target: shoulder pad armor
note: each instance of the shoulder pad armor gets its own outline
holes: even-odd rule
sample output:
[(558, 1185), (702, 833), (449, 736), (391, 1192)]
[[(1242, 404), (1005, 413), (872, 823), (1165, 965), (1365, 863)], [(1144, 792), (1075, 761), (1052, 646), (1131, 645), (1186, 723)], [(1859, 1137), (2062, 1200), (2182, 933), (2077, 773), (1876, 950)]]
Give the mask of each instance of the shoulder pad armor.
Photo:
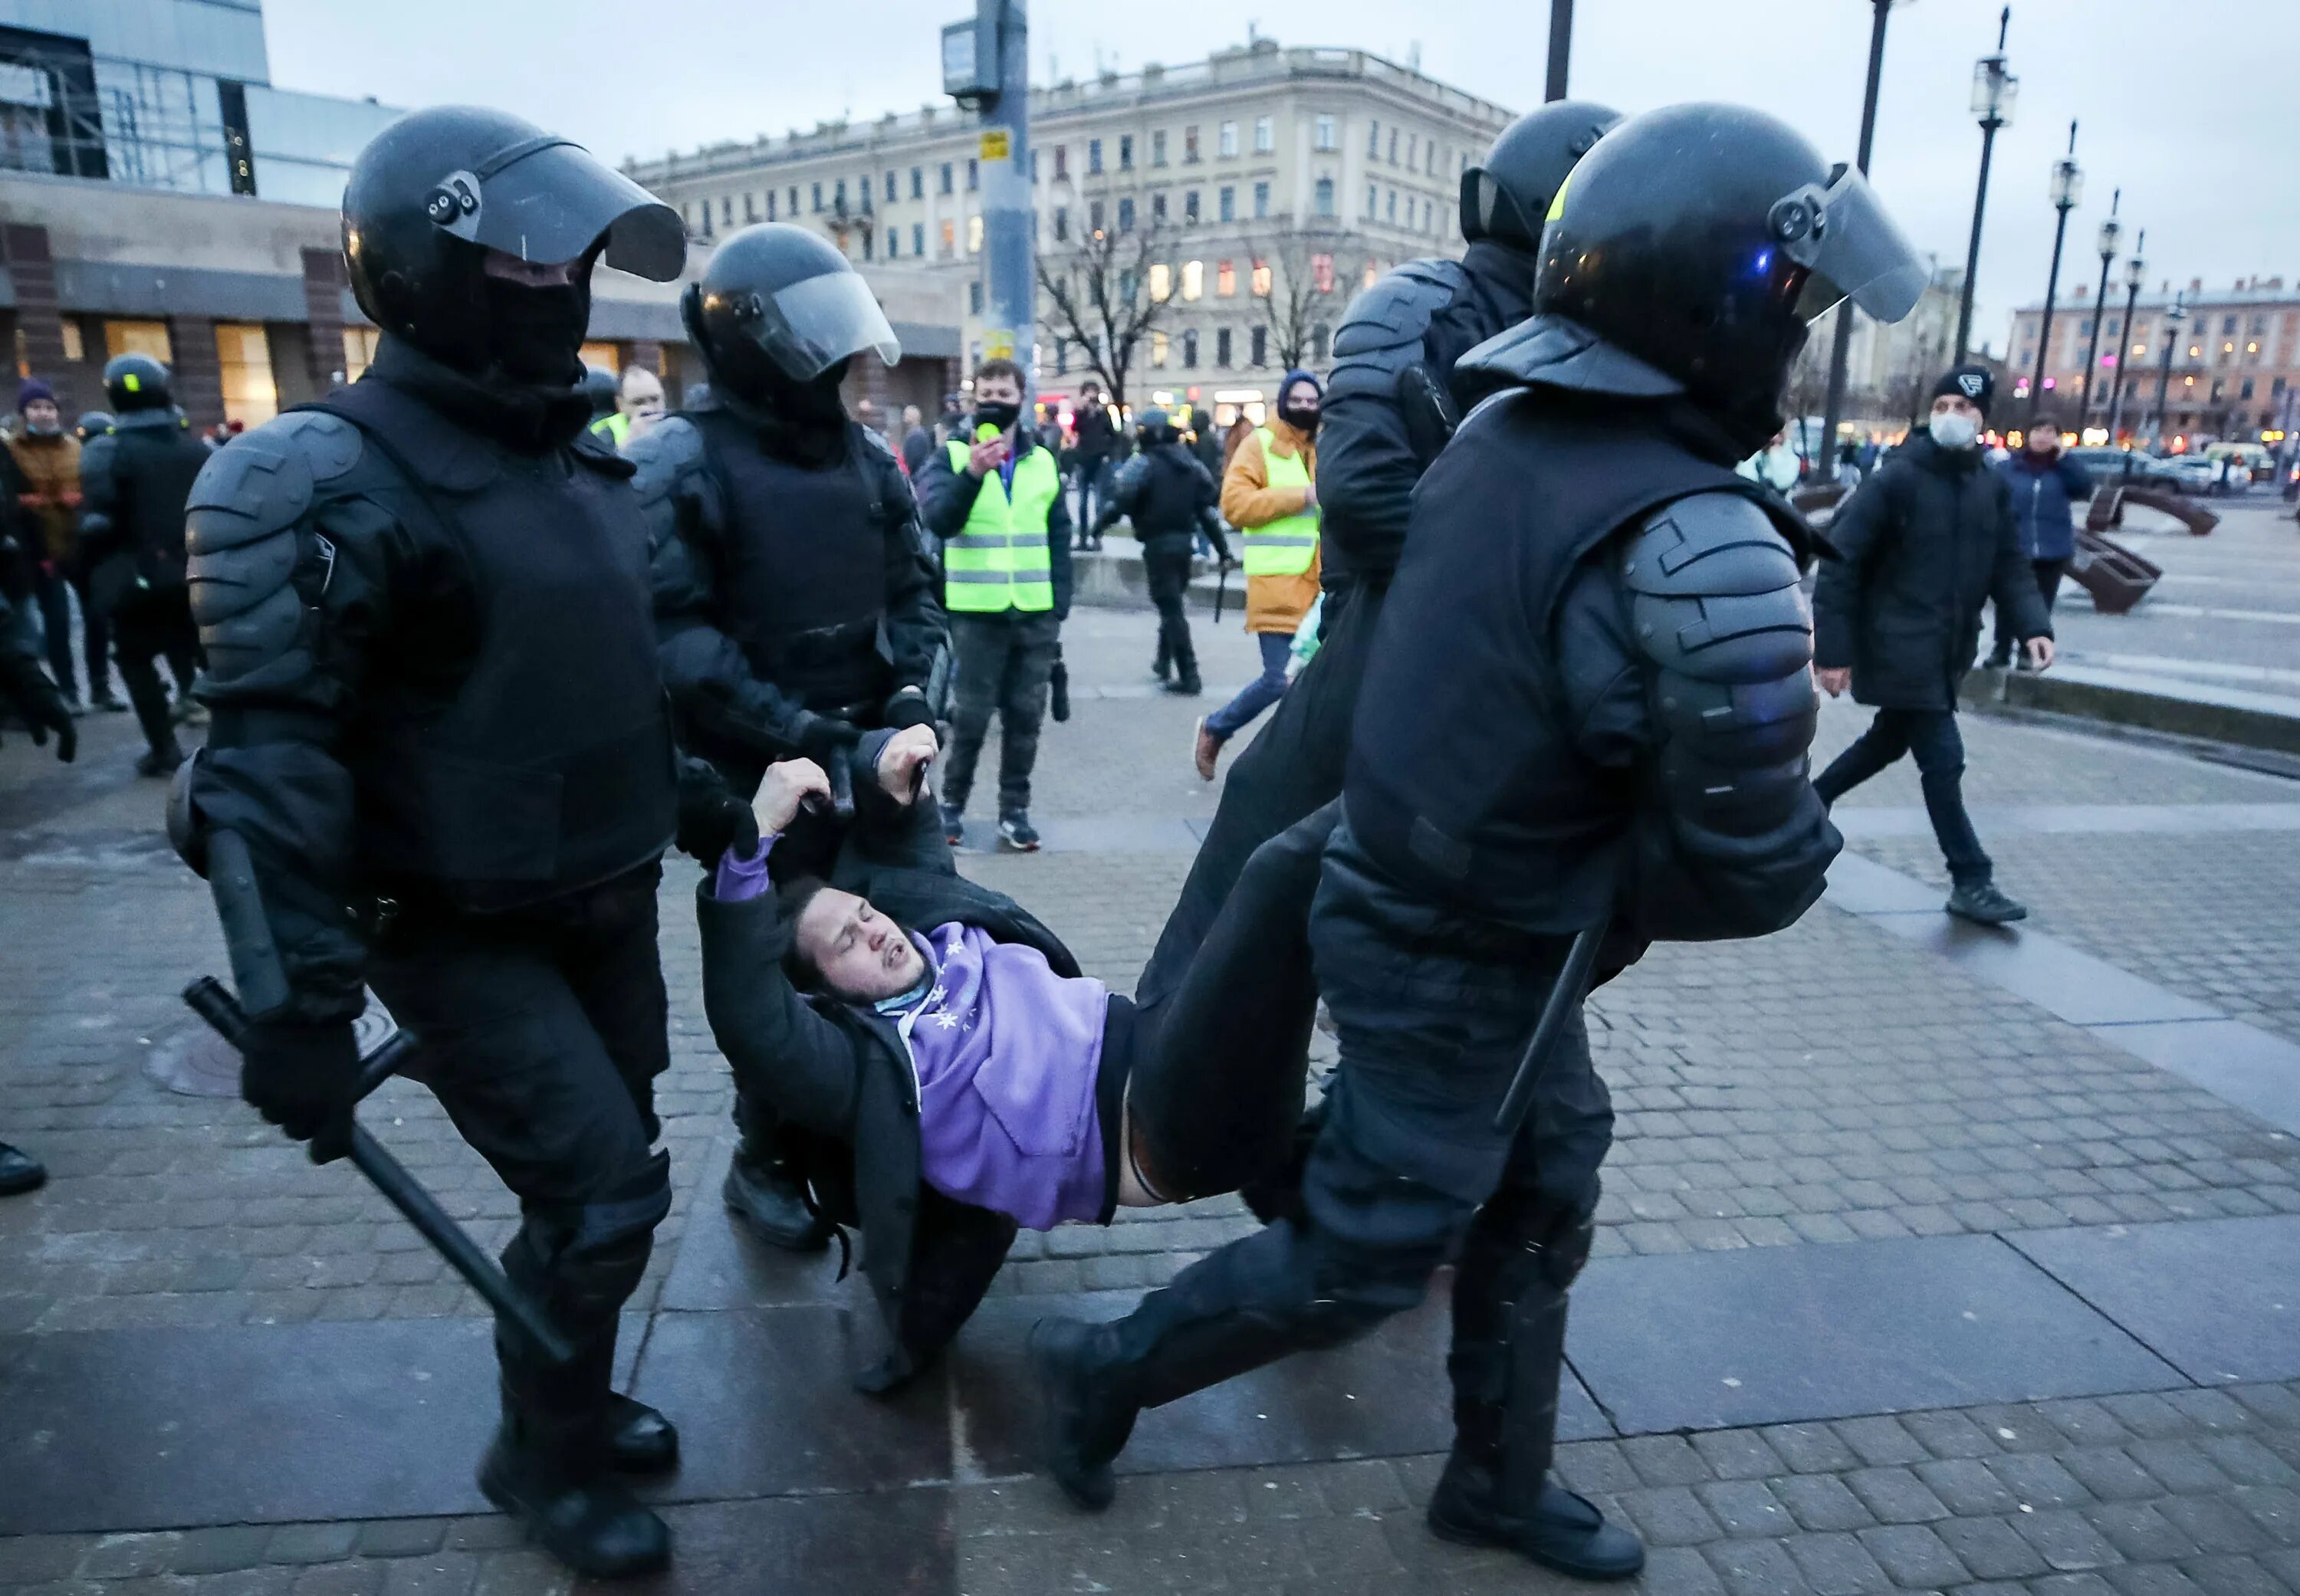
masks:
[(652, 503), (673, 492), (682, 478), (704, 468), (704, 448), (700, 428), (682, 413), (667, 416), (644, 436), (632, 444), (626, 458), (635, 470), (633, 483), (643, 503)]
[(1709, 681), (1738, 683), (1771, 682), (1804, 670), (1811, 654), (1811, 624), (1795, 558), (1765, 511), (1741, 494), (1715, 490), (1677, 500), (1649, 513), (1622, 544), (1619, 574), (1630, 594), (1632, 629), (1638, 646), (1663, 670)]
[(226, 682), (254, 670), (295, 645), (305, 606), (291, 581), (302, 553), (301, 526), (330, 482), (346, 474), (360, 458), (364, 445), (356, 427), (326, 412), (297, 411), (282, 416), (231, 442), (211, 459), (197, 476), (187, 502), (188, 580), (191, 607), (216, 678)]
[(1352, 300), (1332, 340), (1335, 362), (1404, 351), (1388, 365), (1403, 364), (1415, 356), (1434, 317), (1451, 303), (1467, 282), (1467, 273), (1458, 262), (1437, 259), (1410, 262), (1383, 275)]

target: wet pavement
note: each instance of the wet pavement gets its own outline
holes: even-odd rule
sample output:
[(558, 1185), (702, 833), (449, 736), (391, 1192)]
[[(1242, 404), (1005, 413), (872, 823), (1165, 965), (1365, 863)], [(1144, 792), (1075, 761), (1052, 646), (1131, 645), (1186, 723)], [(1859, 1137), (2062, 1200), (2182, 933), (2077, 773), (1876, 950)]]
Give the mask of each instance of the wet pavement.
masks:
[[(1654, 1550), (1644, 1590), (1709, 1593), (2025, 1589), (2056, 1596), (2300, 1590), (2300, 785), (2104, 737), (1986, 719), (1968, 723), (1969, 791), (2004, 885), (2037, 911), (2013, 932), (1951, 927), (1912, 769), (1898, 768), (1846, 798), (1848, 851), (1822, 906), (1763, 943), (1661, 949), (1593, 1002), (1593, 1043), (1621, 1117), (1596, 1259), (1577, 1293), (1560, 1472), (1638, 1527)], [(50, 1187), (0, 1204), (0, 1592), (547, 1592), (571, 1583), (480, 1503), (469, 1473), (492, 1414), (492, 1370), (477, 1301), (343, 1166), (315, 1169), (186, 1060), (195, 1025), (173, 994), (222, 960), (204, 892), (156, 842), (159, 790), (127, 774), (133, 729), (103, 717), (69, 771), (12, 737), (0, 755), (0, 1130), (48, 1160)], [(679, 1196), (623, 1337), (625, 1376), (683, 1424), (686, 1465), (656, 1490), (679, 1538), (675, 1572), (639, 1590), (786, 1592), (1515, 1592), (1565, 1588), (1509, 1558), (1438, 1543), (1419, 1519), (1446, 1435), (1443, 1294), (1359, 1344), (1283, 1365), (1145, 1417), (1108, 1515), (1079, 1516), (1031, 1472), (1021, 1336), (1046, 1312), (1108, 1315), (1254, 1222), (1229, 1199), (1025, 1237), (946, 1364), (890, 1401), (850, 1391), (870, 1307), (834, 1260), (764, 1254), (732, 1230), (715, 1194), (730, 1138), (726, 1077), (701, 1018), (689, 868), (663, 895), (675, 1060), (660, 1100)], [(1130, 985), (1215, 803), (1187, 762), (1191, 722), (1253, 669), (1235, 611), (1202, 645), (1213, 690), (1196, 705), (1146, 691), (1150, 616), (1080, 610), (1065, 633), (1077, 715), (1046, 729), (1036, 810), (1048, 848), (1030, 859), (970, 852), (964, 868), (1023, 899), (1105, 980)], [(514, 1206), (421, 1089), (394, 1083), (365, 1119), (489, 1246), (508, 1237)], [(1860, 712), (1829, 706), (1822, 756), (1859, 731)], [(2068, 615), (2079, 646), (2121, 620)]]

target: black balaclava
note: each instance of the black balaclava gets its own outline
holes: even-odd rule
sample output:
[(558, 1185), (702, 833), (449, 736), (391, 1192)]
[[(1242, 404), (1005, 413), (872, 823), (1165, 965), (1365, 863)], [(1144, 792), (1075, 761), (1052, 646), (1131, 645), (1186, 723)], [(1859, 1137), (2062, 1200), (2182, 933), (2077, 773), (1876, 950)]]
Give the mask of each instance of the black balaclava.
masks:
[(581, 282), (547, 287), (526, 286), (492, 276), (483, 278), (482, 295), (487, 320), (486, 347), (490, 365), (504, 378), (514, 385), (554, 387), (579, 382), (582, 373), (579, 353), (588, 324), (589, 299), (587, 270)]
[(811, 380), (803, 381), (790, 377), (771, 360), (762, 362), (764, 390), (746, 410), (754, 410), (762, 440), (771, 453), (803, 465), (819, 466), (830, 461), (844, 445), (847, 420), (840, 388), (852, 358), (840, 361)]

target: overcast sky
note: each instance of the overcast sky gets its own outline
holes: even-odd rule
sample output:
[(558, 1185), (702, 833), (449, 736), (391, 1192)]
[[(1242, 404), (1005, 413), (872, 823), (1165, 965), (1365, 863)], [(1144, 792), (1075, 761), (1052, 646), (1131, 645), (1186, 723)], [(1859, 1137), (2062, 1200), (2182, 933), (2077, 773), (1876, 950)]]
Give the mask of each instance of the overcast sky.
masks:
[[(334, 0), (266, 0), (271, 71), (278, 85), (414, 106), (453, 100), (497, 104), (568, 135), (613, 160), (812, 125), (823, 117), (912, 109), (938, 96), (938, 27), (964, 14), (971, 0), (409, 0), (353, 8)], [(2300, 278), (2300, 178), (2295, 175), (2300, 0), (2017, 0), (2007, 51), (2021, 85), (2015, 123), (1998, 137), (1980, 267), (1976, 337), (2002, 350), (2012, 306), (2042, 299), (2054, 224), (2046, 184), (2074, 116), (2087, 187), (2071, 223), (2062, 292), (2097, 281), (2095, 232), (2120, 184), (2124, 220), (2148, 231), (2149, 282), (2227, 284), (2254, 274)], [(1862, 0), (1579, 0), (1571, 89), (1630, 112), (1692, 98), (1748, 103), (1791, 121), (1834, 160), (1854, 154), (1871, 7)], [(1544, 0), (1329, 0), (1282, 9), (1252, 1), (1036, 0), (1030, 21), (1034, 79), (1192, 60), (1244, 39), (1249, 20), (1282, 43), (1363, 47), (1404, 62), (1415, 46), (1428, 73), (1518, 111), (1541, 97), (1548, 12)], [(1968, 235), (1980, 136), (1967, 110), (1972, 61), (1994, 47), (1998, 5), (1991, 0), (1904, 0), (1891, 12), (1872, 179), (1918, 247), (1961, 265)]]

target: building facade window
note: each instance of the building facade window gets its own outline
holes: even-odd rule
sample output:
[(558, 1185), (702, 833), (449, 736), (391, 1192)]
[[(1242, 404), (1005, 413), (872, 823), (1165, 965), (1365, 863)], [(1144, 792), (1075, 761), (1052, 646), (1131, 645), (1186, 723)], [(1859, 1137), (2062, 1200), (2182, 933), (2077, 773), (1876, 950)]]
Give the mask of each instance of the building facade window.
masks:
[(755, 223), (759, 219), (756, 204), (757, 195), (751, 192), (745, 192), (744, 202), (745, 220), (746, 223)]
[(1258, 220), (1268, 219), (1270, 212), (1271, 184), (1265, 180), (1254, 183), (1253, 199), (1254, 218)]
[(939, 225), (939, 254), (942, 259), (953, 259), (955, 254), (955, 222), (950, 219), (943, 219)]
[(1184, 149), (1183, 159), (1186, 163), (1196, 163), (1202, 159), (1198, 125), (1187, 125), (1184, 130)]
[(1388, 191), (1386, 198), (1387, 220), (1396, 222), (1397, 216), (1397, 192), (1393, 188)]
[(954, 166), (952, 162), (946, 162), (939, 164), (938, 192), (942, 195), (948, 195), (954, 193)]
[(1256, 117), (1254, 129), (1254, 149), (1256, 154), (1271, 154), (1274, 150), (1274, 117), (1268, 115)]
[(1238, 153), (1238, 124), (1234, 121), (1225, 121), (1218, 126), (1218, 155), (1223, 158), (1235, 158)]
[(771, 188), (766, 195), (766, 211), (767, 220), (771, 222), (778, 220), (778, 192)]
[(1152, 196), (1152, 218), (1154, 224), (1164, 224), (1168, 220), (1168, 195), (1162, 190)]
[(1066, 180), (1069, 176), (1066, 145), (1056, 145), (1054, 151), (1054, 175), (1056, 180)]
[(1171, 270), (1165, 262), (1154, 262), (1148, 269), (1147, 285), (1149, 297), (1153, 303), (1163, 303), (1170, 297), (1171, 291)]
[(272, 420), (279, 411), (266, 332), (261, 324), (217, 323), (214, 331), (225, 420), (251, 428)]
[(1330, 254), (1312, 254), (1311, 260), (1312, 277), (1314, 291), (1321, 295), (1333, 292), (1335, 282), (1334, 258)]
[(821, 213), (824, 209), (823, 188), (821, 180), (812, 182), (810, 195), (812, 212)]
[(1268, 362), (1268, 328), (1259, 324), (1250, 330), (1250, 363), (1256, 368), (1265, 367)]
[(899, 197), (898, 192), (897, 173), (890, 168), (884, 175), (884, 199), (888, 204), (896, 203)]
[(1216, 296), (1227, 298), (1236, 295), (1236, 277), (1233, 261), (1225, 259), (1218, 262), (1216, 270)]
[(1322, 113), (1316, 116), (1314, 121), (1313, 148), (1321, 153), (1334, 153), (1338, 147), (1338, 118), (1333, 114)]
[(1379, 149), (1380, 125), (1378, 120), (1370, 120), (1367, 154), (1369, 160), (1379, 158)]
[(924, 198), (923, 168), (920, 166), (913, 166), (910, 170), (910, 197), (914, 200)]
[(1230, 222), (1236, 220), (1235, 187), (1230, 186), (1224, 186), (1220, 188), (1218, 195), (1218, 219), (1223, 222)]
[(1199, 190), (1194, 188), (1186, 192), (1184, 199), (1184, 219), (1186, 225), (1196, 225), (1201, 219), (1201, 195)]
[(1069, 236), (1069, 214), (1067, 207), (1057, 205), (1053, 212), (1053, 228), (1054, 239), (1059, 242), (1068, 241)]
[(887, 257), (891, 261), (900, 256), (901, 231), (899, 226), (888, 228), (887, 237)]
[(344, 381), (356, 381), (374, 358), (379, 336), (379, 328), (346, 327), (343, 331)]
[(979, 254), (982, 246), (984, 229), (983, 219), (979, 213), (967, 217), (967, 254)]
[(1134, 230), (1136, 220), (1136, 201), (1130, 196), (1123, 196), (1119, 200), (1117, 207), (1118, 230), (1122, 234), (1129, 234)]
[(979, 278), (969, 282), (969, 306), (970, 313), (979, 316), (982, 312), (984, 302), (982, 285)]
[(843, 212), (846, 207), (847, 195), (846, 179), (835, 179), (834, 209)]
[(1399, 164), (1399, 145), (1400, 134), (1399, 129), (1393, 126), (1388, 134), (1387, 160), (1388, 163), (1394, 167)]
[(1105, 201), (1097, 198), (1089, 201), (1088, 227), (1090, 235), (1098, 237), (1104, 233), (1105, 227)]
[[(1180, 290), (1182, 299), (1187, 302), (1196, 302), (1203, 295), (1204, 264), (1200, 260), (1184, 262), (1180, 270)], [(1196, 364), (1194, 359), (1188, 363)]]
[(1168, 365), (1170, 348), (1168, 335), (1162, 331), (1154, 330), (1151, 336), (1151, 364), (1154, 369), (1163, 369)]
[(1151, 163), (1154, 167), (1165, 167), (1168, 163), (1168, 135), (1165, 129), (1158, 129), (1152, 132)]
[(1134, 139), (1132, 135), (1121, 135), (1119, 141), (1119, 170), (1131, 170), (1134, 166)]
[(1103, 145), (1101, 138), (1090, 138), (1088, 144), (1088, 175), (1099, 175), (1104, 172)]
[(1329, 359), (1331, 337), (1331, 329), (1328, 324), (1320, 322), (1311, 328), (1309, 354), (1312, 363), (1321, 363)]
[(922, 256), (926, 254), (925, 244), (925, 230), (923, 223), (912, 223), (911, 229), (911, 244), (912, 256)]
[(1229, 368), (1232, 361), (1232, 330), (1227, 327), (1216, 330), (1214, 364), (1219, 368)]
[(1379, 187), (1369, 182), (1366, 191), (1366, 202), (1364, 211), (1364, 218), (1369, 220), (1375, 220), (1378, 214), (1379, 198)]
[(1313, 185), (1313, 212), (1320, 219), (1334, 219), (1336, 200), (1334, 180), (1329, 177), (1320, 177)]
[(978, 192), (979, 187), (979, 158), (969, 157), (966, 162), (966, 188), (968, 192)]
[(172, 368), (174, 361), (168, 327), (163, 320), (108, 320), (104, 322), (104, 342), (107, 360), (130, 353), (144, 354)]
[(1196, 328), (1184, 329), (1181, 341), (1182, 345), (1181, 363), (1185, 369), (1196, 369), (1199, 363), (1199, 345), (1200, 335)]
[(1251, 291), (1255, 296), (1267, 298), (1272, 291), (1272, 270), (1266, 260), (1256, 259), (1251, 262), (1250, 274)]

